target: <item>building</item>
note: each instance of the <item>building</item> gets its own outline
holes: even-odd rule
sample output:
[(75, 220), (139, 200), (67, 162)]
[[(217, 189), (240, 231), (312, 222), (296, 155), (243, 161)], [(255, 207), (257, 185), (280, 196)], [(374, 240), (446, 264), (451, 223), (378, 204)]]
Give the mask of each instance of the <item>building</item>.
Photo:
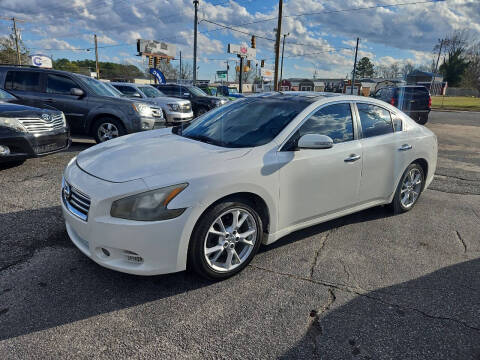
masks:
[[(447, 83), (443, 81), (443, 76), (440, 74), (435, 74), (431, 72), (422, 71), (417, 69), (408, 74), (406, 78), (407, 84), (412, 85), (422, 85), (428, 88), (432, 95), (439, 95), (444, 94), (447, 86)], [(432, 85), (432, 80), (434, 81)]]

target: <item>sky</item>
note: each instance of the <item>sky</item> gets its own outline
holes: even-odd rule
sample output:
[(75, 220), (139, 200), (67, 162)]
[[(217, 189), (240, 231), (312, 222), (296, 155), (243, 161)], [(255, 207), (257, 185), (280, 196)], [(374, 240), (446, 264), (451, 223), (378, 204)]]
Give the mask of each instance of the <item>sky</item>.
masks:
[[(415, 65), (431, 63), (433, 56), (432, 49), (439, 39), (456, 30), (467, 30), (472, 38), (480, 39), (480, 0), (415, 1), (411, 0), (284, 0), (283, 11), (282, 34), (289, 34), (286, 38), (283, 77), (310, 77), (329, 78), (343, 77), (352, 72), (356, 37), (360, 38), (359, 57), (368, 56), (376, 66), (409, 62)], [(99, 60), (145, 66), (145, 59), (136, 55), (136, 42), (138, 38), (159, 40), (175, 44), (184, 61), (191, 62), (193, 57), (193, 40), (194, 8), (191, 0), (73, 0), (66, 2), (55, 0), (0, 0), (0, 19), (13, 16), (21, 20), (18, 24), (22, 38), (32, 54), (46, 54), (54, 58), (83, 59), (94, 59), (93, 34), (98, 34)], [(236, 60), (235, 55), (227, 54), (227, 44), (250, 44), (251, 36), (243, 33), (255, 34), (266, 39), (257, 38), (257, 60), (264, 59), (267, 68), (274, 69), (274, 42), (278, 11), (278, 0), (199, 0), (198, 78), (214, 80), (215, 70), (225, 70), (227, 59)], [(11, 32), (11, 21), (3, 19), (0, 23), (0, 37)], [(243, 32), (232, 31), (211, 23), (206, 20), (232, 27)], [(371, 8), (375, 6), (406, 3), (416, 4)], [(230, 62), (230, 77), (234, 75), (234, 62)]]

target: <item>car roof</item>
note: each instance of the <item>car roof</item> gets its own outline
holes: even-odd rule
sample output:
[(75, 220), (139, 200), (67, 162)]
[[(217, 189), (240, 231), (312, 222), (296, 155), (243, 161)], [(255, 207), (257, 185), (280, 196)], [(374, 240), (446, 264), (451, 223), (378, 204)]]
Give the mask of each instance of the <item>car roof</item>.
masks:
[(61, 70), (52, 69), (46, 68), (42, 68), (31, 66), (20, 66), (4, 65), (0, 65), (0, 71), (7, 71), (11, 70), (18, 71), (29, 71), (44, 72), (57, 74), (70, 75), (80, 76), (85, 77), (90, 77), (85, 75), (84, 75)]

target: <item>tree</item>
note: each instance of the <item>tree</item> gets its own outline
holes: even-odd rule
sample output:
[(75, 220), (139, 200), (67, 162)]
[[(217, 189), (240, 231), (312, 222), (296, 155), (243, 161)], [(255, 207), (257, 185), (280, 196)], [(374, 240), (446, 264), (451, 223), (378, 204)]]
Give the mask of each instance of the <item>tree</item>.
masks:
[(364, 78), (368, 78), (373, 77), (374, 73), (374, 66), (373, 64), (368, 57), (363, 57), (357, 64), (355, 77), (358, 79)]
[[(117, 80), (131, 80), (135, 78), (141, 78), (145, 76), (140, 69), (134, 65), (128, 64), (121, 64), (109, 62), (99, 62), (100, 74), (100, 79)], [(90, 76), (90, 73), (95, 71), (96, 67), (95, 61), (86, 59), (82, 60), (71, 61), (65, 58), (54, 60), (53, 63), (53, 68), (55, 69), (78, 73)]]
[(466, 57), (469, 63), (462, 77), (461, 86), (469, 88), (474, 88), (480, 91), (480, 41), (476, 42), (468, 48), (466, 53)]
[(459, 85), (461, 81), (465, 71), (469, 65), (466, 55), (468, 37), (468, 33), (465, 31), (455, 31), (444, 39), (439, 41), (439, 43), (434, 47), (434, 51), (442, 47), (444, 55), (445, 54), (443, 62), (439, 68), (440, 72), (444, 76), (444, 80), (448, 82), (449, 86), (454, 87)]
[[(13, 33), (0, 38), (0, 64), (17, 64), (17, 54), (14, 34)], [(29, 54), (28, 50), (23, 42), (20, 37), (18, 41), (19, 43), (21, 62), (23, 64), (29, 64)]]
[(401, 71), (401, 72), (403, 79), (406, 79), (408, 75), (409, 74), (414, 70), (414, 66), (412, 63), (408, 62), (407, 62), (402, 66)]

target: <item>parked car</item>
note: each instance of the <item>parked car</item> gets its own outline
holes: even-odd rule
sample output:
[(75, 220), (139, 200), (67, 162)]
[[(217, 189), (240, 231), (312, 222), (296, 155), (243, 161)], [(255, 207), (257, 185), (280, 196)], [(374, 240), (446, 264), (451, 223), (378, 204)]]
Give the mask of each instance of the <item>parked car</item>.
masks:
[(138, 98), (162, 108), (164, 117), (168, 125), (169, 124), (177, 124), (191, 121), (193, 118), (193, 113), (190, 101), (171, 97), (168, 97), (156, 88), (150, 85), (145, 85), (117, 82), (110, 83), (123, 94), (128, 97), (133, 99)]
[(20, 99), (22, 104), (41, 108), (52, 107), (64, 112), (72, 134), (79, 134), (92, 135), (98, 143), (126, 134), (166, 126), (161, 109), (139, 100), (135, 101), (122, 97), (103, 82), (83, 75), (50, 69), (28, 68), (9, 66), (0, 66), (0, 88), (6, 89)]
[(234, 100), (238, 98), (244, 98), (245, 96), (239, 93), (237, 88), (233, 86), (229, 86), (224, 85), (220, 86), (217, 86), (217, 93), (216, 91), (217, 96), (224, 96)]
[(9, 162), (21, 162), (30, 157), (36, 157), (46, 155), (67, 149), (70, 144), (70, 137), (64, 114), (60, 111), (46, 109), (42, 109), (15, 104), (18, 99), (4, 90), (0, 90), (0, 163)]
[(161, 84), (159, 85), (153, 85), (158, 89), (168, 96), (185, 99), (189, 100), (191, 102), (193, 111), (195, 117), (197, 117), (216, 107), (220, 106), (226, 103), (228, 99), (208, 95), (203, 91), (199, 88), (194, 86), (174, 84)]
[(202, 84), (197, 86), (208, 95), (213, 96), (217, 96), (217, 88), (213, 86), (205, 85)]
[(428, 128), (419, 125), (398, 109), (382, 101), (365, 97), (325, 94), (287, 92), (266, 94), (240, 99), (211, 111), (184, 128), (180, 126), (131, 136), (95, 146), (82, 152), (65, 168), (62, 192), (64, 216), (69, 237), (81, 251), (100, 265), (127, 273), (149, 275), (181, 271), (188, 267), (209, 278), (224, 279), (240, 271), (250, 262), (262, 243), (269, 244), (294, 231), (374, 206), (388, 203), (396, 214), (411, 210), (433, 178), (437, 160), (437, 138)]
[(373, 97), (387, 102), (400, 109), (407, 114), (418, 123), (423, 125), (427, 123), (429, 114), (431, 110), (431, 97), (429, 91), (425, 86), (407, 85), (408, 86), (385, 87), (378, 90), (374, 93)]

